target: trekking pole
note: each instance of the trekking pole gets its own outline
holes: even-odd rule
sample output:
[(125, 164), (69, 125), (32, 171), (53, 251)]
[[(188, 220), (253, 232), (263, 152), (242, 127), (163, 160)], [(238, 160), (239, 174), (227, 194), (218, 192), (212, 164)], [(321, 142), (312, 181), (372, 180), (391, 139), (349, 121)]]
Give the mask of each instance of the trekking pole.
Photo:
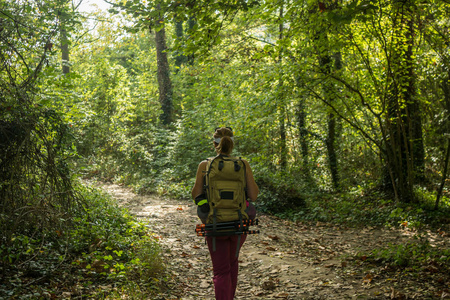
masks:
[[(220, 223), (218, 223), (216, 227), (216, 230), (233, 229), (239, 230), (243, 228), (245, 231), (245, 229), (250, 227), (252, 225), (246, 224), (242, 224), (242, 225), (238, 223), (234, 224), (227, 225), (225, 226)], [(200, 231), (204, 231), (213, 230), (213, 226), (197, 226), (195, 230), (196, 232)]]
[(212, 232), (197, 232), (197, 236), (219, 236), (238, 235), (245, 235), (254, 234), (258, 234), (260, 233), (259, 230), (249, 230), (245, 231), (237, 231), (219, 232), (214, 233)]
[[(227, 227), (231, 226), (235, 226), (235, 227), (241, 224), (241, 223), (238, 219), (237, 221), (227, 222), (218, 223), (216, 224), (216, 228)], [(251, 220), (249, 219), (247, 220), (242, 220), (242, 224), (243, 226), (258, 225), (259, 222), (258, 219)], [(211, 229), (213, 228), (213, 224), (197, 224), (196, 227), (196, 229), (202, 228), (207, 229)]]
[[(242, 224), (253, 225), (258, 225), (258, 219), (250, 220), (252, 219), (246, 219), (242, 221)], [(217, 223), (217, 226), (227, 226), (241, 223), (239, 220), (237, 220), (235, 221), (229, 222), (225, 222)], [(211, 226), (212, 228), (212, 224), (197, 224), (196, 226), (197, 228), (202, 227), (206, 227)]]
[[(240, 231), (244, 231), (248, 230), (249, 226), (244, 224), (242, 227), (240, 225), (234, 226), (221, 226), (216, 228), (216, 230), (232, 230), (232, 229)], [(198, 227), (194, 230), (197, 232), (213, 231), (211, 230), (213, 230), (212, 226), (211, 228), (207, 227)]]

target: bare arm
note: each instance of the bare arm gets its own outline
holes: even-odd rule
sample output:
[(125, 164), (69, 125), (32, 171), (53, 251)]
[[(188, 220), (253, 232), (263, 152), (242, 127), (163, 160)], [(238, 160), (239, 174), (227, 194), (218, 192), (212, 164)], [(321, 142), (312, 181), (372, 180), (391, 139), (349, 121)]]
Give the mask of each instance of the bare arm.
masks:
[(196, 180), (193, 188), (191, 192), (192, 198), (193, 199), (194, 199), (201, 194), (202, 194), (203, 190), (203, 181), (204, 171), (206, 171), (206, 167), (207, 163), (206, 161), (203, 161), (199, 164), (196, 176)]
[(256, 201), (257, 197), (259, 193), (259, 189), (254, 179), (253, 174), (251, 168), (249, 164), (246, 160), (243, 160), (246, 166), (246, 174), (247, 192), (248, 198), (252, 201)]

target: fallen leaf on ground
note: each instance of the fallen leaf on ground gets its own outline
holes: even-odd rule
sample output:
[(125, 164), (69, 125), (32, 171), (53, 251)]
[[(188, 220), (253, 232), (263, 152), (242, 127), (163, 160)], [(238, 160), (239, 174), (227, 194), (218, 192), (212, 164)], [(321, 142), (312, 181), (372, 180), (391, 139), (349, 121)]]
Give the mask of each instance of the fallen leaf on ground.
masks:
[(405, 295), (400, 292), (396, 291), (392, 286), (391, 288), (391, 292), (390, 299), (395, 300), (401, 300), (406, 299)]
[(272, 280), (270, 279), (268, 280), (264, 282), (263, 281), (262, 288), (265, 290), (274, 290), (276, 287), (276, 283)]
[(285, 298), (289, 297), (289, 293), (283, 292), (278, 294), (277, 294), (273, 297), (278, 298)]
[(369, 273), (365, 275), (363, 279), (363, 283), (369, 284), (370, 283), (371, 283), (374, 277), (373, 278), (373, 274)]

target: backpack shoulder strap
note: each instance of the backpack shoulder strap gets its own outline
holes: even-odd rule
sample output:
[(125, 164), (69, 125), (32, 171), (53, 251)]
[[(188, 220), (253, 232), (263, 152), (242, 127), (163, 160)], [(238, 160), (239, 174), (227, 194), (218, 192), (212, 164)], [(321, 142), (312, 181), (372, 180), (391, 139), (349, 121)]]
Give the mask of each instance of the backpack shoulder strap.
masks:
[(216, 155), (218, 156), (208, 158), (206, 159), (207, 161), (206, 172), (205, 176), (208, 177), (209, 173), (211, 172), (211, 168), (212, 164), (214, 161), (216, 159), (222, 156), (220, 155)]

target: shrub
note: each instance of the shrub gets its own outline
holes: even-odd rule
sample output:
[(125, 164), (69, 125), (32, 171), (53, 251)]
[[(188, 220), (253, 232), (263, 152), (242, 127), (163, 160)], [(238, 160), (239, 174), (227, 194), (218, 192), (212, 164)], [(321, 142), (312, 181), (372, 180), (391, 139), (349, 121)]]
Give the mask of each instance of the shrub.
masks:
[[(41, 298), (50, 295), (57, 297), (66, 289), (79, 290), (78, 286), (85, 286), (76, 296), (82, 297), (96, 295), (98, 291), (97, 286), (127, 286), (131, 279), (140, 283), (143, 291), (148, 288), (155, 289), (155, 282), (159, 282), (164, 273), (164, 265), (160, 255), (160, 248), (154, 235), (149, 230), (145, 223), (139, 221), (128, 212), (125, 208), (121, 208), (112, 198), (92, 187), (86, 187), (79, 184), (76, 188), (83, 206), (74, 212), (65, 231), (61, 231), (57, 228), (52, 229), (48, 228), (37, 234), (29, 235), (28, 232), (17, 233), (6, 243), (2, 243), (0, 247), (0, 272), (9, 276), (1, 282), (0, 293), (12, 298), (17, 297)], [(101, 291), (102, 295), (113, 292), (112, 291)]]
[(292, 177), (285, 176), (281, 174), (269, 175), (266, 174), (265, 176), (257, 177), (256, 182), (260, 189), (260, 193), (258, 197), (257, 205), (261, 210), (272, 213), (279, 213), (291, 210), (297, 210), (302, 207), (304, 207), (306, 203), (298, 184), (294, 181)]

